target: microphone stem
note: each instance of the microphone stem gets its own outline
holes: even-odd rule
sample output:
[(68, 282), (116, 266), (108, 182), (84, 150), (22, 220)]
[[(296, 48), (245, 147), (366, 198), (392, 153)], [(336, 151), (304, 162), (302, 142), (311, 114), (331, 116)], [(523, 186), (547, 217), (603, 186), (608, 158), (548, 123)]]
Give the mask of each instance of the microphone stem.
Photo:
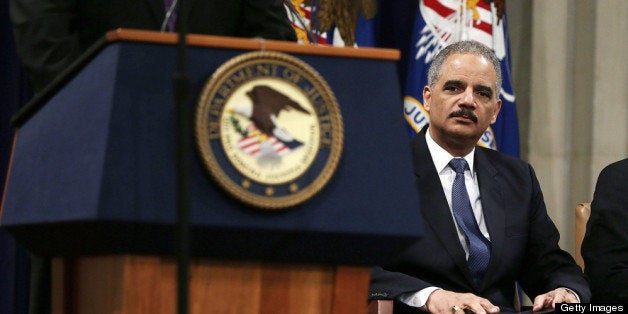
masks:
[(177, 304), (178, 314), (188, 314), (189, 278), (190, 250), (189, 203), (190, 160), (191, 150), (192, 119), (191, 110), (187, 103), (190, 92), (190, 85), (186, 70), (187, 58), (186, 54), (187, 18), (187, 1), (180, 0), (179, 5), (177, 22), (177, 30), (179, 34), (177, 49), (177, 61), (178, 69), (174, 78), (174, 84), (176, 103), (177, 121), (176, 125), (177, 139), (177, 213), (177, 290)]

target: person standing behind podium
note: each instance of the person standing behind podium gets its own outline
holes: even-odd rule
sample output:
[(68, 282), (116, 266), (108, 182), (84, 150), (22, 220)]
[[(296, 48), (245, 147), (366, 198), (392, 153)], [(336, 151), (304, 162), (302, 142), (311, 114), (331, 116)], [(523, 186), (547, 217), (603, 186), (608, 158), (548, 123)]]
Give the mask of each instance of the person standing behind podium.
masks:
[(464, 310), (480, 313), (514, 310), (515, 282), (519, 282), (527, 294), (534, 298), (533, 310), (549, 309), (559, 302), (589, 302), (590, 292), (584, 276), (572, 257), (558, 247), (559, 233), (547, 213), (541, 190), (532, 167), (521, 160), (476, 144), (490, 124), (494, 123), (500, 110), (501, 69), (499, 61), (491, 49), (476, 41), (460, 41), (444, 48), (434, 59), (428, 72), (428, 85), (423, 88), (424, 108), (430, 113), (430, 124), (422, 129), (410, 142), (424, 225), (424, 235), (415, 243), (384, 265), (372, 268), (370, 299), (395, 299), (395, 313), (418, 313), (419, 309), (431, 312), (462, 314)]
[[(35, 93), (41, 91), (92, 45), (108, 31), (119, 28), (125, 28), (149, 30), (161, 30), (168, 10), (174, 0), (10, 0), (10, 15), (13, 25), (17, 52), (28, 74)], [(256, 37), (276, 40), (297, 41), (296, 34), (290, 23), (282, 1), (274, 0), (184, 0), (189, 11), (186, 19), (188, 33), (204, 34), (250, 38)], [(30, 313), (51, 313), (50, 259), (31, 254), (31, 280)], [(166, 24), (168, 30), (173, 31), (174, 19), (181, 18), (181, 12), (176, 12)]]
[[(18, 54), (26, 68), (35, 90), (41, 90), (66, 68), (91, 45), (108, 31), (119, 28), (125, 28), (151, 30), (161, 30), (168, 8), (174, 0), (69, 0), (65, 1), (45, 0), (10, 0), (10, 14), (13, 25)], [(251, 38), (256, 37), (279, 40), (296, 41), (296, 34), (290, 23), (282, 1), (274, 0), (228, 0), (223, 1), (205, 0), (184, 0), (189, 11), (186, 19), (189, 33), (205, 34)], [(182, 16), (179, 11), (171, 16), (170, 22)]]
[(587, 228), (581, 250), (585, 264), (584, 270), (591, 287), (593, 302), (628, 303), (628, 230), (627, 226), (628, 222), (628, 157), (609, 165), (602, 170), (598, 178), (591, 206), (591, 215), (587, 223)]

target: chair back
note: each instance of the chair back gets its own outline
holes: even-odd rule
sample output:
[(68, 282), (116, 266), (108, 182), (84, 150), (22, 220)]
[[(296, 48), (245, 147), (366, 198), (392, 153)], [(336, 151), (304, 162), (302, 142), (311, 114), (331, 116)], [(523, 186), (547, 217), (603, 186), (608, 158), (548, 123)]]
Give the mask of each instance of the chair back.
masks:
[(581, 268), (584, 272), (584, 261), (581, 252), (581, 248), (583, 240), (585, 235), (587, 222), (590, 216), (591, 210), (590, 203), (581, 203), (576, 206), (575, 211), (575, 217), (576, 215), (575, 224), (575, 258), (576, 262)]
[(393, 314), (393, 300), (382, 300), (374, 299), (369, 301), (367, 313), (370, 314)]

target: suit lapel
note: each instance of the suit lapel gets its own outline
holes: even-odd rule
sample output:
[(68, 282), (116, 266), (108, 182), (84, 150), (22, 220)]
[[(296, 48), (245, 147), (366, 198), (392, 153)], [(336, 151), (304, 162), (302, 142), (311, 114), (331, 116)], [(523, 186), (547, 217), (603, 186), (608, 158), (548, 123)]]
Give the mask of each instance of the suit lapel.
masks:
[[(191, 30), (191, 25), (193, 24), (190, 13), (193, 12), (194, 4), (195, 6), (195, 1), (193, 0), (186, 0), (185, 7), (185, 17), (187, 22), (188, 32), (190, 28)], [(179, 9), (178, 16), (180, 16), (178, 17), (183, 16), (183, 14)], [(180, 1), (182, 0), (178, 0)]]
[(505, 237), (505, 222), (504, 201), (500, 187), (505, 186), (499, 183), (500, 179), (500, 175), (487, 156), (486, 151), (482, 148), (476, 148), (475, 159), (475, 168), (478, 178), (481, 200), (485, 221), (491, 240), (491, 256), (487, 272), (484, 279), (482, 286), (487, 286), (497, 268), (496, 265), (500, 264), (501, 255), (503, 252)]
[(149, 7), (150, 7), (152, 17), (159, 23), (156, 25), (161, 25), (162, 22), (165, 17), (166, 9), (165, 11), (163, 0), (143, 0), (147, 2)]
[(464, 250), (460, 243), (453, 219), (437, 172), (425, 140), (425, 134), (427, 126), (412, 140), (412, 148), (415, 176), (416, 174), (420, 198), (421, 207), (423, 215), (434, 235), (444, 249), (464, 274), (466, 279), (472, 287), (472, 281), (467, 264)]

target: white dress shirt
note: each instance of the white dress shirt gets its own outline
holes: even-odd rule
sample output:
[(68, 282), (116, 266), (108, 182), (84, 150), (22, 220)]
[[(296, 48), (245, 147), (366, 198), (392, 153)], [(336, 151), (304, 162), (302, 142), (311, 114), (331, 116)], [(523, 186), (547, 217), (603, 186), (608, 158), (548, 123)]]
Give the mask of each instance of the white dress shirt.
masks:
[[(467, 240), (466, 236), (463, 230), (458, 226), (453, 213), (452, 204), (452, 188), (456, 173), (448, 164), (454, 157), (440, 146), (433, 140), (428, 132), (426, 132), (426, 141), (436, 169), (439, 175), (440, 180), (449, 206), (453, 221), (456, 226), (459, 239), (468, 258), (469, 252)], [(469, 169), (465, 170), (465, 184), (469, 197), (472, 209), (480, 230), (485, 237), (490, 241), (490, 237), (486, 225), (483, 214), (479, 186), (477, 176), (474, 170), (474, 148), (469, 154), (463, 157), (469, 165)]]

